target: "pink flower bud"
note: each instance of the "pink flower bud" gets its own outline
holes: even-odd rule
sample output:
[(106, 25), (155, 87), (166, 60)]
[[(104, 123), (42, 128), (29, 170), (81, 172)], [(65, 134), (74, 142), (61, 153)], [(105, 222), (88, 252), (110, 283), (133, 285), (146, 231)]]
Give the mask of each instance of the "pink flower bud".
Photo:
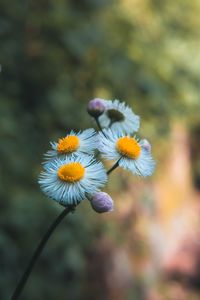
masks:
[(151, 146), (147, 139), (143, 139), (141, 142), (142, 148), (146, 150), (147, 152), (151, 152)]
[(87, 109), (88, 113), (93, 117), (96, 118), (103, 114), (104, 110), (105, 110), (105, 106), (103, 100), (104, 99), (96, 98), (94, 99), (89, 101)]
[(107, 193), (103, 192), (97, 192), (97, 193), (93, 195), (92, 199), (89, 201), (91, 201), (91, 205), (94, 210), (99, 213), (109, 212), (113, 210), (113, 208), (114, 204), (112, 199)]

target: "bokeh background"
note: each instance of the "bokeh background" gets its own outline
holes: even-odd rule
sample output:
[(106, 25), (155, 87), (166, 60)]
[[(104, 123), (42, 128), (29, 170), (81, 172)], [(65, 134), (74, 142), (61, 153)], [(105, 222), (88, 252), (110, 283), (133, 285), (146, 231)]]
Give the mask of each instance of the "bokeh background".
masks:
[(16, 1), (0, 0), (0, 137), (0, 169), (0, 299), (8, 299), (41, 237), (55, 217), (61, 212), (62, 207), (45, 197), (40, 190), (37, 181), (44, 152), (49, 148), (49, 142), (65, 135), (71, 128), (78, 130), (96, 125), (86, 113), (87, 102), (94, 97), (125, 100), (141, 118), (141, 128), (138, 135), (151, 141), (153, 154), (158, 164), (153, 177), (144, 179), (137, 178), (118, 168), (111, 176), (106, 190), (111, 194), (115, 202), (114, 213), (100, 215), (94, 212), (87, 201), (83, 201), (76, 211), (60, 224), (41, 256), (20, 299), (25, 300), (61, 299), (102, 300), (195, 300), (200, 299), (200, 159), (200, 126), (199, 122), (200, 102), (200, 2), (196, 0), (112, 0), (26, 0)]

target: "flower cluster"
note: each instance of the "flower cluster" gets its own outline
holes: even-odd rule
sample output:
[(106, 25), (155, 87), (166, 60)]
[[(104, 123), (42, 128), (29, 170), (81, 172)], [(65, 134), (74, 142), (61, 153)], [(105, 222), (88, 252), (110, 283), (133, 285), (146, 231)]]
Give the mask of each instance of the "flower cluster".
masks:
[[(113, 202), (111, 197), (100, 189), (106, 184), (109, 173), (119, 166), (132, 172), (133, 174), (143, 176), (150, 176), (153, 172), (155, 167), (155, 163), (151, 155), (151, 146), (146, 139), (139, 140), (134, 133), (139, 129), (140, 119), (127, 104), (118, 100), (113, 101), (96, 98), (89, 102), (87, 111), (96, 121), (99, 128), (99, 133), (92, 129), (88, 129), (77, 133), (72, 130), (69, 134), (55, 142), (50, 143), (51, 148), (45, 155), (45, 161), (43, 165), (43, 170), (40, 175), (39, 182), (41, 188), (46, 195), (64, 206), (70, 205), (75, 206), (83, 200), (86, 199), (90, 200), (91, 205), (94, 210), (99, 213), (113, 211)], [(115, 161), (113, 166), (110, 170), (106, 171), (102, 163), (96, 159), (95, 150), (98, 150), (103, 158)]]

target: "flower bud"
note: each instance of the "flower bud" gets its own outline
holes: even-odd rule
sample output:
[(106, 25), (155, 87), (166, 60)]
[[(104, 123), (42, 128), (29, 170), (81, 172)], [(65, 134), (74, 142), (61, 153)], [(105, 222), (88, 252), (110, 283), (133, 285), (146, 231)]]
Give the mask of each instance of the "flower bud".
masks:
[(105, 110), (105, 106), (103, 102), (103, 99), (97, 98), (94, 99), (89, 101), (87, 109), (88, 113), (93, 117), (96, 118), (103, 114), (104, 110)]
[(113, 210), (113, 206), (114, 206), (112, 198), (106, 193), (104, 192), (97, 192), (97, 193), (93, 195), (92, 199), (90, 200), (92, 208), (97, 212), (100, 213), (109, 212)]
[(147, 139), (143, 139), (141, 142), (142, 148), (148, 152), (151, 152), (151, 146)]

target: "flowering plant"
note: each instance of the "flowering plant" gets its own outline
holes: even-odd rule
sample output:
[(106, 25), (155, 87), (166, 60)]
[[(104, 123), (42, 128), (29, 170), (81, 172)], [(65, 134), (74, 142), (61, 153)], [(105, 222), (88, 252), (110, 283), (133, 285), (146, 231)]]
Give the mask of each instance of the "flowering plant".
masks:
[[(99, 131), (97, 132), (93, 129), (88, 129), (78, 132), (72, 131), (57, 141), (50, 143), (51, 149), (45, 153), (45, 160), (43, 164), (43, 170), (40, 175), (38, 181), (43, 192), (50, 198), (65, 207), (61, 214), (57, 218), (50, 227), (38, 246), (11, 299), (13, 300), (18, 298), (29, 276), (36, 261), (50, 236), (55, 228), (68, 213), (75, 210), (76, 206), (85, 199), (89, 199), (92, 209), (99, 213), (109, 212), (113, 210), (114, 205), (111, 196), (102, 190), (108, 180), (108, 175), (118, 167), (128, 170), (135, 175), (144, 176), (151, 176), (155, 167), (155, 162), (152, 157), (150, 143), (145, 139), (140, 140), (134, 133), (139, 129), (140, 119), (127, 104), (118, 100), (113, 101), (96, 98), (89, 102), (87, 110), (91, 117), (96, 121)], [(109, 160), (114, 160), (113, 165), (107, 172), (102, 162), (97, 160), (97, 156), (100, 152), (102, 158)]]

